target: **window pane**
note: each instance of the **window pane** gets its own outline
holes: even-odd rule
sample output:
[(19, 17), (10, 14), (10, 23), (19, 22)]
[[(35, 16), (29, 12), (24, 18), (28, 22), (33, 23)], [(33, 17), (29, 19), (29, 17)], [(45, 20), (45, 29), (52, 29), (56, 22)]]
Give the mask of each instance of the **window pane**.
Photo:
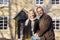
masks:
[(59, 26), (59, 24), (56, 24), (56, 26)]
[(4, 29), (7, 29), (7, 26), (4, 26)]
[(4, 24), (4, 26), (7, 26), (7, 24)]
[(3, 26), (0, 26), (0, 29), (3, 29)]
[(3, 26), (3, 24), (0, 24), (0, 26)]
[(4, 0), (4, 2), (8, 2), (8, 0)]
[(0, 23), (3, 23), (3, 21), (0, 21)]
[(39, 0), (42, 1), (44, 0)]
[(3, 24), (0, 24), (0, 29), (3, 29)]
[(54, 1), (56, 0), (51, 0)]
[(58, 25), (56, 28), (57, 29), (59, 29)]
[(39, 0), (36, 0), (36, 4), (39, 4)]
[(59, 4), (59, 1), (56, 1), (56, 4)]
[(0, 4), (3, 4), (3, 0), (0, 0)]
[(7, 17), (4, 17), (4, 20), (7, 20)]
[(55, 26), (53, 26), (53, 29), (55, 29)]
[(40, 2), (40, 4), (43, 4), (43, 2)]
[(59, 21), (56, 21), (56, 23), (59, 23)]
[(55, 4), (55, 1), (52, 1), (52, 4)]
[(39, 4), (39, 1), (37, 1), (36, 4)]
[(7, 21), (4, 21), (4, 23), (7, 23)]
[(52, 25), (55, 26), (55, 24)]
[(4, 17), (4, 29), (7, 29), (7, 17)]
[(3, 20), (3, 17), (0, 17), (0, 20)]
[(8, 0), (4, 0), (4, 4), (7, 4)]
[(38, 1), (40, 0), (35, 0)]
[(53, 29), (55, 29), (55, 24), (53, 24)]
[(55, 0), (58, 1), (60, 0)]
[(55, 23), (55, 21), (51, 21), (54, 23)]

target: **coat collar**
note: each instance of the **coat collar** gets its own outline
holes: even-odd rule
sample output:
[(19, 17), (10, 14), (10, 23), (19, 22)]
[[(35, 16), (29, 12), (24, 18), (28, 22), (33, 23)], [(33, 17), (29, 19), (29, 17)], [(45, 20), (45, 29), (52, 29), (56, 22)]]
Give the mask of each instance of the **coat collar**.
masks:
[(44, 12), (42, 16), (41, 15), (39, 19), (41, 19), (45, 14)]
[(38, 18), (33, 18), (35, 19), (31, 19), (29, 20), (34, 21)]

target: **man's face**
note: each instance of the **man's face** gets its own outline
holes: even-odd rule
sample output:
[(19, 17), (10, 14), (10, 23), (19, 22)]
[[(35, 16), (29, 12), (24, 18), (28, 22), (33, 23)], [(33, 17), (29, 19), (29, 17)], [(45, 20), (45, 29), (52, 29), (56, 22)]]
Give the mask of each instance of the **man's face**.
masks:
[(38, 8), (37, 11), (38, 15), (41, 16), (43, 15), (43, 12), (41, 8)]

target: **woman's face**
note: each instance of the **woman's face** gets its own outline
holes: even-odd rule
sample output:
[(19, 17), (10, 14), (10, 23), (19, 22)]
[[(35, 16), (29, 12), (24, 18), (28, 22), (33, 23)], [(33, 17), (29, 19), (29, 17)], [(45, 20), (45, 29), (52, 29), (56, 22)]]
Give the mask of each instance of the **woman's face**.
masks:
[(34, 16), (34, 12), (33, 11), (29, 11), (29, 15), (31, 19), (32, 18), (33, 20)]

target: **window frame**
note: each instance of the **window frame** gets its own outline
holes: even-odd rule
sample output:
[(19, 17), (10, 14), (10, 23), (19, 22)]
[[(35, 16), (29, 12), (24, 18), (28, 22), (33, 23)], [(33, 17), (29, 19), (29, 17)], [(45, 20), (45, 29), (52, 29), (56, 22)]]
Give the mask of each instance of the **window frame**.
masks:
[(7, 0), (6, 4), (5, 5), (4, 0), (3, 1), (2, 5), (1, 3), (0, 6), (0, 7), (4, 6), (8, 6), (9, 4), (9, 0)]
[[(55, 22), (56, 23), (53, 23), (55, 27), (54, 31), (55, 30), (60, 30), (60, 17), (53, 17), (52, 20), (55, 21)], [(56, 22), (57, 20), (58, 21), (59, 19), (59, 23)], [(59, 26), (55, 25), (58, 24), (59, 24)], [(59, 29), (56, 28), (59, 27)]]
[[(2, 26), (3, 28), (1, 29), (0, 30), (7, 30), (9, 26), (9, 17), (8, 16), (0, 16), (1, 17), (3, 18), (3, 20), (0, 20), (0, 21), (3, 21), (3, 23), (0, 23), (0, 24), (3, 24), (3, 26)], [(4, 24), (6, 24), (6, 23), (4, 23), (4, 21), (7, 21), (7, 26), (4, 26)], [(4, 19), (4, 17), (7, 17), (7, 20)], [(4, 29), (4, 27), (7, 27), (6, 29)]]
[[(39, 1), (38, 5), (36, 2), (38, 1), (35, 0), (35, 5), (38, 6), (40, 5), (40, 6), (44, 5), (44, 2), (44, 0), (42, 1), (39, 0), (38, 3)], [(39, 3), (42, 2), (43, 2), (42, 4)]]
[[(60, 3), (60, 0), (58, 1), (54, 0), (56, 1), (53, 1), (51, 0), (51, 3), (52, 5), (59, 5)], [(52, 2), (55, 2), (54, 4)], [(58, 4), (56, 2), (59, 2)]]

